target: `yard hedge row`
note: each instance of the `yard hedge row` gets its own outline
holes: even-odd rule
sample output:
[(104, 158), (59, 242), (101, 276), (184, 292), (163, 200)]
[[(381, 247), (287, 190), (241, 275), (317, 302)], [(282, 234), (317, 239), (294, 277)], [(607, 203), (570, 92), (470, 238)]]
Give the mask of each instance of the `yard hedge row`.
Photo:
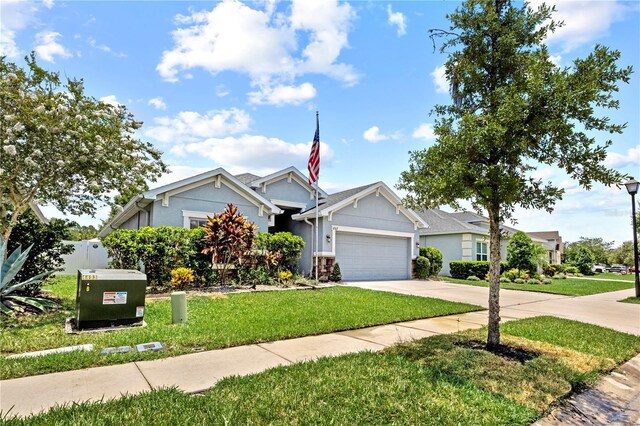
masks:
[[(489, 261), (453, 261), (449, 263), (450, 269), (450, 274), (452, 278), (461, 279), (465, 279), (470, 276), (475, 276), (482, 279), (489, 273)], [(501, 273), (509, 268), (507, 262), (501, 262), (500, 274)]]

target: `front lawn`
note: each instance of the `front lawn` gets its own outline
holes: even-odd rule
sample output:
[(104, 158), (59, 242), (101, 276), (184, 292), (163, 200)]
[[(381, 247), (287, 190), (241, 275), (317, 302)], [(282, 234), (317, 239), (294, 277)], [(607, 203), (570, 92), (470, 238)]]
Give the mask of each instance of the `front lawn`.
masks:
[[(168, 299), (147, 300), (145, 315), (146, 327), (103, 333), (88, 333), (70, 336), (64, 332), (65, 318), (73, 316), (76, 277), (61, 277), (50, 289), (62, 299), (63, 309), (44, 315), (2, 320), (3, 331), (0, 338), (0, 379), (10, 378), (141, 360), (173, 356), (198, 351), (326, 333), (375, 325), (480, 310), (481, 307), (455, 302), (347, 287), (335, 287), (321, 290), (281, 291), (235, 294), (222, 298), (200, 296), (188, 298), (188, 324), (171, 324), (171, 305)], [(7, 359), (5, 355), (87, 343), (95, 344), (95, 350), (91, 352), (71, 352), (24, 359)], [(163, 343), (168, 350), (156, 352), (133, 352), (100, 356), (100, 349), (116, 346), (129, 346), (155, 341)]]
[[(548, 293), (565, 295), (580, 296), (609, 292), (633, 288), (634, 284), (632, 281), (626, 282), (606, 281), (571, 278), (565, 279), (556, 279), (552, 280), (551, 284), (531, 284), (501, 283), (500, 287), (506, 289)], [(489, 283), (483, 280), (477, 281), (462, 280), (442, 276), (441, 279), (447, 282), (453, 283), (485, 287), (489, 287)]]
[(381, 353), (360, 353), (275, 368), (252, 376), (227, 378), (202, 395), (188, 395), (173, 389), (164, 389), (105, 403), (85, 403), (66, 408), (55, 408), (46, 413), (23, 420), (9, 421), (8, 424), (142, 424), (354, 424), (489, 425), (528, 425), (544, 415), (556, 403), (574, 390), (594, 382), (597, 376), (640, 351), (640, 338), (596, 326), (550, 317), (540, 317), (503, 324), (503, 343), (510, 344), (509, 356), (500, 356), (482, 349), (486, 329), (433, 337), (392, 347)]
[(636, 304), (640, 304), (640, 297), (630, 297), (620, 300), (619, 301), (619, 302), (626, 303)]
[(610, 279), (617, 280), (622, 280), (634, 282), (635, 280), (635, 275), (632, 273), (628, 274), (610, 273), (597, 273), (595, 274), (596, 275), (584, 277), (587, 278)]

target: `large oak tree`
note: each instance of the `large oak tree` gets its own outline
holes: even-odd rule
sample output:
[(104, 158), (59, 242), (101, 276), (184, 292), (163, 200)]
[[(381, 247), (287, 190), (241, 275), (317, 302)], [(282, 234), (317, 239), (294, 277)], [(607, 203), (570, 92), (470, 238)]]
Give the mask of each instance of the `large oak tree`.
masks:
[(405, 202), (414, 209), (447, 205), (459, 208), (459, 200), (469, 200), (475, 208), (488, 212), (490, 227), (490, 276), (488, 348), (494, 348), (500, 344), (499, 321), (500, 223), (510, 217), (516, 206), (552, 211), (554, 203), (562, 198), (563, 190), (556, 185), (530, 176), (538, 165), (550, 165), (564, 171), (587, 190), (595, 181), (608, 185), (620, 183), (625, 176), (603, 165), (609, 141), (596, 139), (598, 132), (621, 133), (626, 125), (614, 124), (602, 112), (620, 106), (614, 96), (620, 82), (628, 82), (632, 68), (618, 68), (620, 53), (598, 44), (585, 59), (576, 59), (570, 66), (560, 67), (551, 62), (544, 40), (559, 25), (552, 20), (553, 9), (543, 5), (535, 9), (506, 0), (467, 0), (448, 18), (451, 23), (449, 30), (432, 30), (432, 37), (443, 36), (441, 51), (449, 54), (445, 66), (453, 100), (452, 104), (434, 107), (436, 143), (427, 149), (411, 152), (409, 170), (402, 173), (398, 188), (409, 191)]
[(124, 106), (112, 106), (84, 94), (83, 80), (71, 79), (62, 80), (58, 74), (39, 67), (33, 54), (26, 58), (25, 69), (0, 57), (0, 234), (6, 241), (22, 213), (33, 203), (50, 203), (63, 212), (74, 214), (94, 214), (98, 205), (109, 200), (108, 194), (128, 187), (145, 187), (147, 180), (154, 180), (167, 170), (160, 153), (150, 143), (136, 139), (135, 132), (142, 126)]

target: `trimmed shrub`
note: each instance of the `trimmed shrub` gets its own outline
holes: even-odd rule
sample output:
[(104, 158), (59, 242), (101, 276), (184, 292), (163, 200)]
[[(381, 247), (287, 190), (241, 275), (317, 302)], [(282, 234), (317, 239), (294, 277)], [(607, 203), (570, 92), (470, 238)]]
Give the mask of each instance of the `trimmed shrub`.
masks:
[(465, 279), (468, 281), (480, 281), (480, 278), (476, 277), (478, 276), (470, 276)]
[(512, 280), (506, 277), (501, 277), (500, 280), (501, 283), (512, 283)]
[(415, 261), (415, 275), (417, 279), (426, 279), (429, 277), (431, 264), (428, 258), (422, 256), (418, 256)]
[(274, 234), (264, 233), (258, 233), (255, 237), (254, 244), (254, 248), (258, 250), (267, 250), (271, 252), (279, 252), (281, 256), (280, 265), (289, 271), (293, 272), (297, 269), (297, 265), (305, 245), (304, 240), (299, 236), (294, 235), (289, 232), (279, 232)]
[(333, 266), (332, 270), (328, 277), (329, 281), (336, 282), (341, 282), (342, 280), (341, 272), (340, 268), (339, 263), (335, 262)]
[(547, 285), (552, 283), (552, 279), (550, 278), (545, 277), (544, 279), (543, 277), (542, 284)]
[(551, 278), (556, 279), (565, 279), (567, 278), (565, 274), (561, 273), (559, 273), (555, 275)]
[(577, 267), (573, 266), (566, 266), (565, 270), (564, 271), (565, 274), (574, 274), (579, 273), (579, 271)]
[(443, 263), (443, 256), (441, 251), (433, 247), (425, 246), (419, 248), (419, 256), (427, 258), (429, 260), (430, 266), (428, 276), (437, 277), (442, 269)]
[[(472, 275), (478, 277), (487, 275), (489, 271), (489, 261), (453, 261), (449, 263), (450, 267), (450, 273), (452, 278), (461, 279), (467, 279), (465, 278)], [(501, 274), (507, 267), (507, 262), (501, 262)]]
[(513, 281), (513, 282), (517, 284), (524, 284), (525, 282), (525, 280), (521, 278), (518, 278)]
[(183, 288), (191, 283), (195, 280), (195, 277), (192, 269), (183, 267), (179, 267), (171, 271), (171, 283), (174, 287), (179, 288)]
[(559, 266), (557, 265), (549, 264), (545, 264), (542, 269), (545, 276), (551, 277), (557, 273), (558, 272), (560, 272), (556, 266)]
[(514, 268), (504, 272), (501, 276), (509, 279), (512, 281), (514, 281), (519, 278), (524, 280), (527, 281), (530, 277), (528, 272), (524, 270), (520, 270)]
[(532, 278), (527, 281), (528, 284), (541, 284), (541, 281), (540, 280), (535, 278)]
[(195, 274), (194, 280), (203, 283), (214, 282), (215, 274), (211, 267), (211, 258), (201, 253), (204, 244), (202, 240), (204, 232), (201, 228), (192, 230), (176, 227), (164, 226), (158, 228), (144, 227), (139, 230), (115, 230), (103, 239), (103, 244), (112, 260), (109, 266), (119, 269), (140, 269), (140, 264), (144, 265), (144, 269), (150, 285), (155, 286), (166, 284), (171, 281), (171, 271), (179, 267), (190, 267)]

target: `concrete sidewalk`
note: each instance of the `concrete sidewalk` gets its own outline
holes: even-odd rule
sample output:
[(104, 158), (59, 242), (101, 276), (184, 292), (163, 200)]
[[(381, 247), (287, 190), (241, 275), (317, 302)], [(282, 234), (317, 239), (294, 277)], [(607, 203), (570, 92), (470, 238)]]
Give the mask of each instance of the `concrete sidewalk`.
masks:
[(362, 351), (378, 351), (395, 344), (440, 334), (446, 334), (469, 329), (480, 328), (487, 324), (487, 311), (425, 319), (293, 339), (221, 349), (156, 360), (144, 361), (35, 376), (0, 381), (0, 412), (23, 417), (37, 413), (59, 404), (69, 404), (74, 402), (108, 400), (155, 389), (174, 386), (186, 392), (199, 392), (209, 389), (224, 377), (257, 373), (274, 367), (326, 356), (333, 356)]

